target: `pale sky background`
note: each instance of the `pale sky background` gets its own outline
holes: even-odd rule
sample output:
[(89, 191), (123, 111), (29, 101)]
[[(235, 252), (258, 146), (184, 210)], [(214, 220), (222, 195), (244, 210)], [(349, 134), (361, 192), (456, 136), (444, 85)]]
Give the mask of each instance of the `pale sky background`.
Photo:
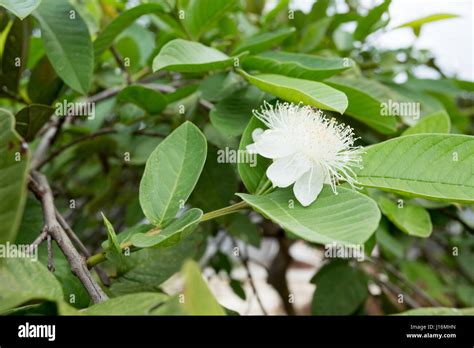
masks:
[[(394, 48), (414, 46), (418, 48), (425, 48), (431, 50), (435, 56), (437, 64), (449, 75), (456, 74), (458, 78), (474, 81), (474, 47), (473, 43), (474, 29), (473, 19), (474, 1), (470, 0), (392, 0), (390, 7), (391, 19), (388, 28), (394, 28), (403, 23), (437, 13), (448, 13), (457, 14), (462, 17), (430, 23), (423, 27), (420, 38), (416, 39), (410, 28), (405, 28), (389, 31), (381, 35), (374, 35), (370, 38), (375, 46), (383, 48)], [(291, 0), (290, 7), (294, 9), (300, 9), (308, 12), (315, 0)], [(375, 4), (379, 4), (382, 0), (363, 0), (362, 3), (368, 8)], [(418, 77), (434, 77), (429, 70), (421, 70)], [(338, 6), (338, 12), (344, 12), (344, 6)], [(277, 1), (268, 1), (269, 6)]]

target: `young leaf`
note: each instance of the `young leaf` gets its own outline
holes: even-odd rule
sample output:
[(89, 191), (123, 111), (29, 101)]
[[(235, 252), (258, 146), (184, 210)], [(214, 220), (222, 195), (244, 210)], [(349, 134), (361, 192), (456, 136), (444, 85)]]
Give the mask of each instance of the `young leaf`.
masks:
[(277, 51), (271, 51), (252, 56), (246, 57), (243, 61), (243, 68), (247, 70), (257, 70), (264, 73), (269, 73), (310, 80), (320, 80), (339, 73), (354, 66), (354, 61), (348, 58), (341, 58), (337, 57), (333, 58), (320, 57), (312, 55)]
[(165, 109), (167, 104), (167, 100), (165, 96), (161, 93), (152, 89), (143, 86), (137, 85), (132, 86), (128, 86), (121, 91), (117, 96), (117, 100), (131, 103), (136, 105), (145, 110), (152, 115), (161, 113)]
[(177, 244), (195, 230), (201, 219), (203, 214), (202, 210), (196, 208), (192, 208), (186, 212), (180, 217), (166, 226), (163, 230), (145, 234), (144, 233), (134, 234), (131, 238), (131, 242), (134, 246), (142, 248), (157, 247), (168, 247)]
[(379, 5), (373, 8), (369, 11), (368, 15), (359, 19), (356, 29), (354, 33), (354, 39), (361, 41), (374, 31), (379, 28), (375, 25), (381, 21), (383, 14), (388, 11), (389, 5), (390, 7), (391, 0), (385, 0)]
[(206, 160), (207, 144), (205, 137), (197, 127), (189, 122), (185, 122), (157, 146), (147, 161), (145, 169), (140, 185), (139, 197), (142, 210), (151, 223), (157, 226), (163, 227), (174, 218), (180, 207), (186, 201), (196, 185)]
[(1, 189), (0, 214), (0, 245), (8, 241), (14, 242), (21, 219), (26, 198), (26, 186), (29, 158), (29, 152), (14, 129), (14, 117), (7, 111), (0, 108), (0, 185)]
[(124, 256), (121, 248), (116, 234), (114, 228), (110, 222), (103, 213), (101, 213), (103, 220), (107, 230), (107, 237), (108, 242), (107, 247), (105, 250), (108, 261), (109, 260), (118, 266), (119, 270), (123, 267), (124, 261)]
[(465, 135), (423, 134), (417, 134), (395, 138), (366, 148), (366, 152), (363, 158), (364, 168), (356, 172), (359, 181), (363, 186), (373, 187), (388, 191), (440, 201), (474, 203), (474, 177), (473, 173), (474, 137)]
[(432, 225), (430, 215), (424, 208), (409, 204), (405, 204), (401, 207), (398, 207), (396, 203), (382, 196), (378, 201), (379, 206), (383, 214), (395, 225), (402, 231), (410, 235), (425, 238), (429, 237), (432, 232)]
[(412, 28), (412, 29), (416, 36), (419, 36), (421, 29), (423, 25), (429, 23), (442, 20), (456, 18), (460, 16), (458, 15), (445, 13), (442, 13), (438, 14), (434, 14), (411, 21), (408, 22), (400, 25), (393, 29), (408, 27)]
[(91, 84), (94, 60), (91, 40), (88, 28), (78, 12), (70, 5), (68, 1), (42, 0), (41, 4), (33, 14), (40, 24), (46, 53), (57, 74), (61, 77), (61, 79), (73, 89), (83, 94), (87, 94)]
[(42, 0), (0, 0), (0, 7), (4, 7), (8, 10), (12, 12), (16, 16), (22, 20), (32, 13), (40, 4)]
[(203, 72), (212, 70), (223, 69), (232, 66), (234, 63), (234, 58), (227, 55), (215, 49), (208, 47), (196, 42), (193, 42), (180, 39), (176, 39), (167, 43), (153, 60), (153, 71), (155, 72), (163, 69), (172, 71), (183, 72)]
[(203, 279), (198, 265), (193, 260), (188, 260), (183, 266), (182, 271), (184, 282), (184, 298), (185, 300), (183, 306), (185, 308), (185, 312), (190, 315), (225, 315), (225, 311), (219, 304)]
[(49, 119), (54, 113), (54, 108), (44, 105), (34, 104), (30, 104), (21, 110), (15, 115), (16, 121), (16, 131), (28, 142), (33, 141), (37, 133)]
[(281, 75), (267, 74), (251, 75), (241, 70), (240, 71), (249, 82), (260, 89), (290, 102), (299, 103), (301, 102), (307, 105), (311, 105), (321, 109), (336, 111), (342, 114), (346, 109), (348, 105), (348, 101), (346, 95), (342, 92), (329, 86), (324, 83), (294, 78)]
[(365, 195), (340, 187), (336, 196), (329, 186), (325, 185), (317, 200), (308, 207), (304, 207), (295, 201), (294, 195), (291, 189), (279, 189), (269, 194), (260, 196), (238, 193), (240, 197), (255, 209), (290, 232), (309, 242), (324, 244), (336, 243), (347, 245), (361, 244), (368, 240), (377, 227), (380, 219), (380, 212), (375, 202)]

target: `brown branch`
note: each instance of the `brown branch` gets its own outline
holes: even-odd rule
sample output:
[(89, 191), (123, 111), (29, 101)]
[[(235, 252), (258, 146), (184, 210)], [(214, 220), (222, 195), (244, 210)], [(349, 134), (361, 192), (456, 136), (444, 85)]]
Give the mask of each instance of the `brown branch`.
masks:
[(47, 236), (47, 245), (48, 261), (47, 265), (48, 269), (50, 272), (54, 272), (55, 271), (54, 256), (52, 246), (52, 241), (51, 234), (48, 233)]
[[(56, 217), (58, 221), (68, 236), (75, 245), (86, 259), (92, 255), (82, 242), (77, 236), (64, 218), (56, 208)], [(94, 268), (102, 283), (106, 286), (110, 286), (110, 279), (102, 268), (98, 264)]]
[(93, 278), (86, 265), (85, 258), (79, 254), (66, 233), (56, 218), (56, 209), (54, 205), (54, 201), (52, 192), (46, 177), (38, 172), (33, 171), (29, 179), (29, 188), (36, 196), (40, 200), (42, 204), (44, 220), (47, 233), (53, 238), (67, 259), (71, 267), (71, 271), (77, 276), (89, 294), (94, 303), (98, 303), (108, 299), (107, 295), (103, 291)]

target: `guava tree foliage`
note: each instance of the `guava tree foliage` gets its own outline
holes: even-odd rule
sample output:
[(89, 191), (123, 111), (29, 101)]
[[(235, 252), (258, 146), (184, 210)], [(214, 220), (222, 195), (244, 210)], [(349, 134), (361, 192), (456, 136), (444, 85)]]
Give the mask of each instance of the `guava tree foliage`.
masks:
[[(254, 261), (249, 250), (265, 248), (264, 239), (280, 247), (266, 266), (269, 284), (274, 287), (287, 314), (295, 314), (295, 288), (285, 277), (292, 262), (291, 246), (303, 243), (326, 256), (311, 281), (316, 286), (310, 307), (311, 314), (474, 314), (474, 182), (473, 83), (446, 76), (429, 52), (412, 48), (380, 50), (373, 39), (391, 30), (401, 30), (390, 23), (389, 0), (381, 1), (373, 8), (365, 8), (356, 1), (317, 0), (308, 13), (292, 9), (288, 0), (281, 0), (269, 9), (263, 0), (183, 0), (139, 1), (111, 0), (0, 0), (0, 244), (0, 312), (6, 314), (201, 314), (226, 315), (237, 314), (219, 304), (200, 271), (213, 269), (242, 300), (256, 295), (249, 266)], [(439, 14), (403, 24), (419, 36), (430, 22), (455, 17), (448, 14)], [(437, 79), (419, 79), (416, 74), (421, 69), (430, 70)], [(181, 279), (178, 287), (162, 286), (172, 277)], [(235, 276), (234, 268), (247, 270), (248, 279)]]

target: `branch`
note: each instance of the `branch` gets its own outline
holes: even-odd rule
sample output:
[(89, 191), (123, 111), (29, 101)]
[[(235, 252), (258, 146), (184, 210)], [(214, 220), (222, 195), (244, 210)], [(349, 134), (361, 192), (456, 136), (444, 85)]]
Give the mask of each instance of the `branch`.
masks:
[(43, 213), (46, 231), (56, 242), (63, 253), (66, 257), (71, 267), (71, 271), (77, 276), (91, 297), (93, 303), (98, 303), (108, 299), (107, 295), (103, 291), (93, 278), (86, 265), (85, 258), (81, 256), (74, 246), (64, 230), (61, 226), (56, 217), (56, 209), (54, 205), (54, 201), (52, 192), (46, 177), (38, 172), (33, 171), (29, 179), (29, 188), (42, 203)]
[[(76, 246), (80, 251), (85, 258), (88, 258), (93, 255), (91, 254), (82, 242), (77, 236), (69, 225), (56, 208), (56, 217), (61, 226), (71, 240)], [(102, 268), (98, 264), (94, 268), (102, 283), (106, 286), (110, 286), (110, 279)]]
[[(265, 309), (257, 291), (248, 263), (248, 254), (246, 250), (245, 251), (245, 256), (244, 253), (239, 253), (240, 258), (246, 270), (249, 282), (253, 292), (254, 292), (255, 296), (260, 307), (264, 315), (268, 315), (268, 314)], [(233, 237), (231, 237), (234, 247), (238, 247), (237, 243)], [(245, 244), (244, 247), (245, 249)]]

